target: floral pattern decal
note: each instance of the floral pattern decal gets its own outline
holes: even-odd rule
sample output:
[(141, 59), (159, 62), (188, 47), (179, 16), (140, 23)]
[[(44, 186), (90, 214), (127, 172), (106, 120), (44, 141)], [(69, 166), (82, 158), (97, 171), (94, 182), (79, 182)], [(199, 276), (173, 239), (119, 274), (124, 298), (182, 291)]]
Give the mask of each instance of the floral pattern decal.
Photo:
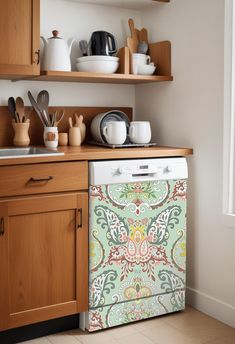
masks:
[(90, 187), (90, 263), (89, 331), (93, 331), (103, 328), (179, 310), (184, 308), (185, 276), (185, 264), (186, 252), (185, 248), (186, 210), (186, 189), (187, 185), (185, 180), (164, 181), (118, 184), (106, 186), (102, 185)]

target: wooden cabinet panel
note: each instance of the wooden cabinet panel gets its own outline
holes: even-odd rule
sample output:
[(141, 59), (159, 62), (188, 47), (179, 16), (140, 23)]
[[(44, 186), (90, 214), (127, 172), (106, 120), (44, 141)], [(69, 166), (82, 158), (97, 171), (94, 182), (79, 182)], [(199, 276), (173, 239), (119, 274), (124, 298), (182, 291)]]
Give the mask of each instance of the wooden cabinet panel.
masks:
[(76, 313), (87, 310), (88, 306), (88, 231), (87, 220), (88, 194), (83, 192), (71, 194), (61, 194), (57, 196), (39, 196), (0, 202), (0, 220), (3, 216), (5, 220), (5, 233), (0, 236), (0, 258), (2, 259), (0, 269), (1, 284), (0, 313), (0, 330), (11, 328)]
[(50, 163), (30, 165), (6, 166), (0, 168), (0, 197), (9, 196), (25, 195), (69, 191), (84, 190), (88, 188), (88, 162), (82, 162)]
[(20, 77), (18, 76), (36, 75), (40, 75), (40, 68), (38, 62), (38, 57), (37, 52), (39, 51), (40, 43), (40, 0), (0, 0), (1, 9), (0, 14), (0, 72), (1, 78), (12, 78), (11, 76)]
[(10, 294), (10, 312), (15, 313), (46, 306), (75, 300), (76, 295), (75, 286), (76, 267), (75, 254), (76, 231), (75, 229), (76, 209), (71, 209), (44, 213), (26, 214), (18, 216), (11, 216), (9, 219), (10, 236), (9, 247), (9, 272)]

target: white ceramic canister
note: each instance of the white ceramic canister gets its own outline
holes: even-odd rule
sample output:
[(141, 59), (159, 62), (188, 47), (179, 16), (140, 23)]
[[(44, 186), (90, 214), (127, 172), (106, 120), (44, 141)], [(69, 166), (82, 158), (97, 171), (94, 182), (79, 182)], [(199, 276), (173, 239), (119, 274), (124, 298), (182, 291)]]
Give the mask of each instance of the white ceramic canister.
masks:
[(46, 147), (51, 148), (57, 148), (58, 146), (58, 127), (44, 127), (44, 133), (43, 135), (44, 139), (44, 143)]

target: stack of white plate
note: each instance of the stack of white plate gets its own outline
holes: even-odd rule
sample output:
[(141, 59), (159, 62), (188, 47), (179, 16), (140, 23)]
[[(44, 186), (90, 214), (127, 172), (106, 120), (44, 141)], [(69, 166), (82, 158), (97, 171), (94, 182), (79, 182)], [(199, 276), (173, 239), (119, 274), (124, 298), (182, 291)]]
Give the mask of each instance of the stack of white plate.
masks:
[(119, 59), (118, 57), (98, 55), (94, 55), (90, 56), (86, 56), (80, 57), (76, 59), (76, 66), (77, 70), (83, 72), (100, 73), (104, 73), (111, 74), (116, 72), (118, 68), (119, 64)]

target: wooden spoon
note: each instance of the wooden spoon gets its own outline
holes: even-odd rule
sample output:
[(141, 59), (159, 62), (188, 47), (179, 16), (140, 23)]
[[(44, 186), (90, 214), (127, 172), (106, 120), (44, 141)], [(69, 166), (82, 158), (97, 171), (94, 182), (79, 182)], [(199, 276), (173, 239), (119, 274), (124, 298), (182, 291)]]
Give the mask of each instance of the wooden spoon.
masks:
[(70, 128), (74, 127), (73, 126), (73, 124), (72, 117), (69, 117), (68, 120)]
[(24, 118), (25, 113), (24, 112), (24, 103), (22, 98), (21, 97), (17, 97), (16, 100), (16, 110), (18, 114), (20, 122), (22, 123)]
[(63, 110), (61, 115), (57, 117), (57, 113), (56, 112), (55, 117), (54, 126), (57, 127), (60, 122), (63, 118), (65, 113), (65, 111)]
[(18, 116), (16, 116), (16, 108), (15, 99), (12, 97), (11, 96), (8, 100), (8, 107), (12, 117), (12, 120), (14, 120), (14, 122), (18, 122)]

